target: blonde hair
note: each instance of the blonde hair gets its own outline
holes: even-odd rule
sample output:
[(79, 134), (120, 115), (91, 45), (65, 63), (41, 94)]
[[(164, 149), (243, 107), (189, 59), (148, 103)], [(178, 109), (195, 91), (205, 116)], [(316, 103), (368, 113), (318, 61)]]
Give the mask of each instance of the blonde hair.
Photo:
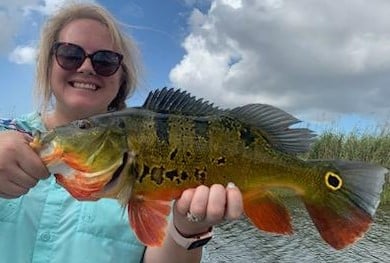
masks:
[(53, 60), (52, 51), (52, 46), (58, 39), (61, 30), (72, 21), (79, 19), (90, 19), (95, 20), (107, 26), (111, 36), (114, 45), (123, 56), (122, 69), (122, 82), (117, 95), (110, 104), (107, 110), (119, 110), (126, 107), (126, 99), (134, 90), (138, 82), (139, 67), (138, 62), (138, 50), (135, 44), (131, 38), (121, 33), (119, 26), (115, 19), (107, 10), (100, 6), (95, 4), (87, 4), (73, 3), (62, 8), (55, 14), (48, 19), (42, 30), (40, 44), (37, 58), (36, 79), (35, 95), (41, 112), (45, 112), (47, 110), (53, 95), (50, 83), (50, 77)]

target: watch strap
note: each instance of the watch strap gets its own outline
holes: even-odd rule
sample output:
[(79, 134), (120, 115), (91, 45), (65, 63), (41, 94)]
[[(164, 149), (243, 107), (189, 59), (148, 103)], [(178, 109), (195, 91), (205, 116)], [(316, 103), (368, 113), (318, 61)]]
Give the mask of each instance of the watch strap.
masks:
[(188, 250), (194, 249), (203, 246), (209, 242), (213, 235), (212, 228), (211, 226), (208, 232), (193, 235), (189, 237), (184, 237), (177, 229), (173, 222), (173, 219), (171, 219), (168, 226), (168, 232), (175, 242), (179, 245)]

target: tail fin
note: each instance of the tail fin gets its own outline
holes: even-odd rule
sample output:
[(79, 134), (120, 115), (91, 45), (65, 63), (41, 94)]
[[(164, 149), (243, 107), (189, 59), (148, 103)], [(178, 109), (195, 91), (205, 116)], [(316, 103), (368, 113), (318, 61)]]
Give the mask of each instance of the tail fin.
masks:
[[(313, 194), (302, 197), (306, 207), (314, 223), (323, 239), (333, 247), (337, 249), (341, 249), (355, 242), (361, 238), (368, 229), (373, 220), (373, 217), (380, 201), (380, 196), (385, 180), (385, 175), (388, 170), (377, 165), (369, 164), (360, 162), (342, 161), (325, 161), (326, 168), (323, 172), (323, 187)], [(311, 161), (314, 162), (321, 162), (323, 167), (324, 161)]]

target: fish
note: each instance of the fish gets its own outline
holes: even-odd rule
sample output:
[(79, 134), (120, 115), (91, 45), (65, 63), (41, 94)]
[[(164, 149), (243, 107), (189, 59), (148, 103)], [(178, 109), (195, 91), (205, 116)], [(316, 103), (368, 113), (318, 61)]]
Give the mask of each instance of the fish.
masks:
[(132, 107), (119, 111), (105, 113), (74, 121), (68, 124), (35, 134), (31, 146), (38, 154), (51, 173), (56, 177), (56, 181), (78, 200), (94, 201), (103, 198), (117, 199), (127, 209), (130, 225), (140, 242), (148, 246), (161, 246), (165, 237), (173, 201), (179, 198), (184, 190), (202, 185), (223, 184), (233, 183), (240, 188), (243, 198), (244, 214), (254, 226), (263, 231), (283, 235), (293, 234), (290, 212), (277, 193), (286, 189), (302, 202), (323, 240), (336, 250), (350, 246), (363, 237), (373, 221), (388, 170), (380, 165), (350, 160), (305, 160), (299, 155), (309, 150), (316, 136), (312, 130), (294, 126), (301, 121), (279, 108), (266, 104), (254, 103), (227, 109), (218, 107), (203, 98), (199, 99), (184, 90), (167, 88), (151, 91), (142, 106)]

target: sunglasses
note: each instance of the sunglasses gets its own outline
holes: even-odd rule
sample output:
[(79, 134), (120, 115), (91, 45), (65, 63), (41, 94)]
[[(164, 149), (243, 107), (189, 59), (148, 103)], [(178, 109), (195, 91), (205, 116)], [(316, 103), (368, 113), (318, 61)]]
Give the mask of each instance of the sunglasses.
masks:
[(63, 69), (68, 70), (75, 70), (79, 68), (84, 62), (86, 58), (90, 58), (94, 71), (99, 75), (107, 77), (112, 75), (118, 70), (122, 63), (123, 55), (109, 50), (99, 50), (91, 54), (87, 54), (87, 52), (81, 47), (75, 44), (62, 42), (56, 42), (53, 46), (52, 50), (55, 56), (57, 62)]

